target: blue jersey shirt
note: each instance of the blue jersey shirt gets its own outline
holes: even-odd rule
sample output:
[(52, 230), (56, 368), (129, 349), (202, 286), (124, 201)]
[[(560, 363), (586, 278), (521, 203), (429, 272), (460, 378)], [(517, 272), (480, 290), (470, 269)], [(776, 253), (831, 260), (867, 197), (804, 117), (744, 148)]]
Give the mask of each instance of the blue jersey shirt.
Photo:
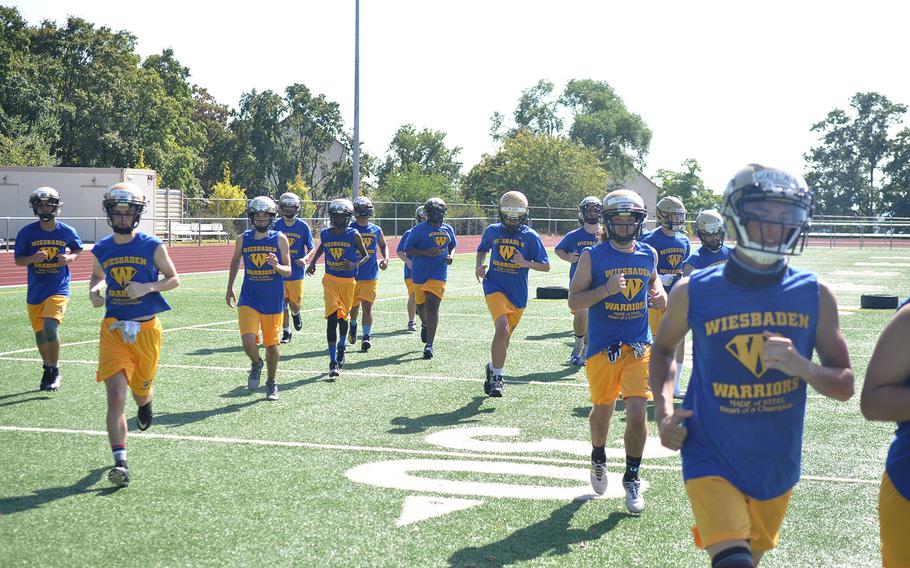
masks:
[[(402, 236), (398, 243), (396, 248), (396, 252), (403, 252), (405, 249), (404, 245), (412, 229), (408, 229)], [(411, 279), (411, 269), (406, 262), (404, 265), (404, 280)], [(408, 255), (404, 255), (408, 258), (414, 259)]]
[(409, 230), (407, 239), (402, 246), (404, 250), (415, 248), (423, 250), (432, 249), (444, 250), (445, 254), (431, 257), (419, 256), (413, 256), (411, 275), (414, 284), (422, 284), (431, 279), (443, 281), (447, 281), (447, 268), (446, 257), (455, 247), (457, 243), (454, 231), (448, 224), (442, 223), (440, 227), (435, 227), (427, 221), (418, 224)]
[(356, 264), (360, 259), (360, 255), (356, 245), (356, 236), (360, 233), (349, 225), (342, 234), (335, 234), (331, 228), (321, 230), (320, 239), (324, 249), (326, 274), (342, 278), (354, 278), (357, 273), (357, 268), (350, 270), (343, 269), (344, 261), (349, 261)]
[[(588, 232), (583, 226), (566, 234), (559, 242), (556, 246), (554, 250), (563, 250), (569, 253), (577, 253), (580, 255), (585, 248), (592, 247), (599, 243), (597, 235)], [(569, 280), (570, 282), (577, 268), (577, 263), (570, 263)]]
[(31, 223), (23, 227), (17, 234), (14, 250), (14, 258), (31, 256), (41, 250), (45, 250), (48, 256), (44, 262), (28, 264), (27, 269), (27, 303), (34, 305), (40, 304), (49, 297), (55, 295), (69, 296), (70, 271), (68, 266), (63, 264), (60, 257), (68, 249), (72, 252), (82, 250), (83, 245), (74, 228), (57, 220), (54, 230), (48, 231), (42, 229), (39, 222)]
[(588, 249), (591, 259), (591, 283), (589, 290), (606, 284), (612, 274), (623, 274), (626, 281), (626, 288), (594, 304), (588, 310), (588, 347), (586, 359), (617, 343), (653, 343), (648, 321), (648, 300), (649, 284), (657, 262), (657, 254), (649, 245), (634, 241), (631, 251), (618, 251), (609, 241)]
[(713, 266), (722, 265), (728, 261), (732, 248), (723, 244), (719, 250), (713, 252), (702, 246), (690, 255), (684, 262), (684, 266), (691, 266), (693, 270), (699, 270)]
[(377, 279), (379, 270), (378, 263), (378, 244), (383, 234), (382, 230), (377, 224), (369, 223), (365, 226), (361, 226), (355, 221), (350, 226), (359, 232), (366, 250), (369, 258), (366, 263), (359, 267), (356, 276), (356, 280), (373, 280)]
[(780, 283), (766, 288), (745, 288), (732, 283), (725, 275), (725, 266), (718, 266), (697, 271), (690, 277), (688, 322), (693, 334), (693, 371), (683, 406), (694, 413), (684, 421), (688, 434), (681, 451), (684, 480), (707, 476), (721, 476), (751, 498), (766, 500), (780, 496), (794, 486), (800, 477), (802, 443), (807, 387), (803, 380), (765, 366), (762, 356), (765, 331), (778, 333), (792, 340), (795, 350), (811, 360), (814, 348), (819, 302), (819, 286), (815, 274), (788, 267)]
[[(887, 455), (885, 468), (892, 483), (901, 495), (906, 499), (910, 500), (910, 421), (897, 422), (897, 429)], [(910, 376), (904, 384), (910, 388)], [(909, 298), (898, 309), (910, 302)]]
[(244, 277), (238, 302), (238, 306), (245, 306), (251, 308), (261, 314), (277, 314), (282, 313), (284, 306), (284, 277), (272, 266), (267, 261), (269, 253), (275, 254), (281, 263), (281, 254), (279, 244), (279, 231), (269, 230), (266, 237), (261, 239), (254, 239), (255, 229), (249, 229), (243, 233), (241, 249), (244, 268)]
[(110, 235), (97, 242), (91, 251), (103, 269), (107, 286), (106, 295), (106, 312), (105, 316), (122, 320), (135, 320), (156, 314), (170, 309), (169, 305), (159, 292), (151, 292), (138, 299), (131, 299), (124, 288), (130, 282), (144, 283), (157, 282), (159, 273), (154, 262), (155, 251), (163, 244), (160, 239), (138, 231), (130, 242), (121, 245), (114, 241), (114, 235)]
[(672, 236), (666, 236), (661, 229), (657, 228), (641, 238), (641, 242), (647, 243), (657, 251), (658, 257), (657, 273), (661, 276), (669, 274), (674, 276), (673, 282), (664, 286), (668, 294), (682, 275), (684, 263), (690, 253), (690, 241), (685, 234), (678, 232)]
[(291, 266), (291, 276), (285, 279), (289, 281), (304, 279), (305, 266), (299, 266), (296, 261), (305, 257), (307, 253), (314, 248), (314, 243), (311, 230), (308, 224), (300, 219), (296, 219), (292, 225), (288, 226), (282, 217), (275, 224), (274, 229), (285, 234), (288, 238)]
[(501, 222), (487, 227), (484, 232), (477, 252), (490, 252), (489, 265), (483, 284), (484, 294), (488, 295), (497, 292), (503, 293), (516, 308), (521, 309), (527, 307), (528, 297), (528, 268), (520, 268), (511, 260), (515, 253), (519, 251), (526, 261), (548, 263), (548, 256), (540, 237), (534, 230), (525, 225), (521, 225), (515, 230), (509, 232)]

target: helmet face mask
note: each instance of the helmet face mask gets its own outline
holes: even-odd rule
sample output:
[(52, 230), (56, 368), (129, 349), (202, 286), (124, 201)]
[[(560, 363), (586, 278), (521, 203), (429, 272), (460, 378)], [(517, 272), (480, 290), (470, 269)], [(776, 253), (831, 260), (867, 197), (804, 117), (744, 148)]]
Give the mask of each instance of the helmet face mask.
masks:
[(291, 220), (297, 216), (299, 212), (301, 202), (299, 196), (291, 192), (286, 192), (280, 196), (278, 204), (281, 213), (284, 218)]
[(499, 213), (500, 221), (506, 229), (511, 231), (516, 230), (523, 224), (527, 224), (528, 220), (528, 201), (526, 197), (523, 193), (516, 191), (509, 191), (502, 196), (500, 200)]
[(594, 196), (588, 196), (582, 200), (578, 207), (579, 210), (578, 215), (579, 222), (583, 224), (590, 224), (592, 225), (600, 223), (603, 207), (600, 199)]
[(368, 218), (372, 217), (374, 213), (374, 204), (368, 197), (360, 196), (353, 200), (353, 207), (354, 215), (357, 219)]
[(415, 223), (421, 223), (427, 221), (427, 217), (425, 209), (425, 206), (421, 205), (422, 206), (418, 206), (415, 212)]
[(257, 196), (250, 201), (247, 210), (247, 215), (251, 225), (257, 232), (267, 232), (273, 227), (278, 211), (278, 206), (272, 199), (266, 196)]
[(657, 204), (657, 208), (656, 215), (659, 226), (670, 231), (677, 232), (685, 231), (686, 214), (686, 210), (682, 201), (672, 195), (661, 199)]
[(59, 213), (62, 202), (61, 202), (59, 194), (56, 190), (50, 187), (40, 187), (32, 192), (29, 197), (29, 203), (35, 215), (43, 222), (54, 220)]
[(423, 207), (426, 214), (428, 222), (436, 224), (442, 223), (447, 212), (447, 206), (443, 200), (439, 198), (429, 198)]
[(720, 250), (723, 245), (725, 237), (725, 226), (723, 218), (715, 209), (702, 211), (696, 218), (696, 233), (703, 247), (710, 252), (716, 252)]
[(607, 239), (621, 245), (626, 245), (639, 238), (647, 213), (643, 200), (638, 194), (630, 190), (621, 189), (609, 193), (603, 200), (602, 215), (606, 231), (605, 235)]
[(737, 173), (727, 186), (723, 213), (729, 230), (736, 235), (738, 251), (760, 265), (773, 265), (781, 261), (786, 262), (789, 256), (800, 255), (805, 246), (813, 207), (813, 195), (802, 177), (792, 175), (782, 171), (753, 164)]
[(107, 216), (109, 225), (116, 234), (129, 235), (138, 226), (147, 201), (142, 191), (132, 183), (122, 182), (111, 186), (104, 194), (102, 204)]
[(332, 201), (328, 207), (328, 215), (331, 227), (338, 229), (343, 229), (349, 226), (354, 213), (353, 205), (348, 199), (340, 198)]

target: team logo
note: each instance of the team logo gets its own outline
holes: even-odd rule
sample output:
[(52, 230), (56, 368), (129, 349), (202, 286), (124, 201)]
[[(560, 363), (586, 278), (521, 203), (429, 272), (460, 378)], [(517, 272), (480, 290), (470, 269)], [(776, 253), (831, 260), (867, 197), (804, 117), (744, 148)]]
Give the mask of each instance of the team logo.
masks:
[(365, 248), (370, 248), (372, 245), (374, 241), (374, 237), (372, 235), (368, 236), (364, 235), (362, 237), (363, 243)]
[(134, 267), (127, 265), (125, 266), (116, 266), (111, 269), (110, 274), (120, 286), (122, 289), (130, 282), (137, 271)]
[(682, 260), (682, 255), (677, 254), (673, 254), (666, 257), (666, 258), (670, 265), (675, 268), (679, 265)]
[(627, 300), (631, 302), (641, 290), (644, 285), (644, 281), (638, 278), (630, 278), (625, 280), (627, 286), (623, 289), (621, 289), (621, 293), (625, 296)]
[(447, 236), (443, 235), (442, 236), (438, 236), (434, 237), (434, 241), (437, 247), (442, 247), (446, 245), (447, 245), (449, 240)]
[(47, 255), (45, 262), (51, 262), (58, 255), (59, 249), (56, 247), (43, 247), (39, 250), (44, 250)]
[(261, 268), (267, 261), (269, 255), (265, 253), (251, 253), (249, 256), (250, 259), (254, 264), (257, 268)]
[(763, 334), (744, 334), (733, 337), (725, 346), (728, 352), (732, 355), (751, 372), (759, 379), (767, 370), (763, 358), (763, 349), (765, 341)]
[(516, 247), (509, 245), (499, 245), (499, 253), (503, 260), (508, 261), (513, 257), (516, 251)]
[(330, 247), (328, 250), (333, 259), (337, 261), (343, 256), (344, 252), (344, 248), (340, 247)]
[(297, 239), (295, 237), (289, 236), (288, 237), (289, 247), (293, 247)]

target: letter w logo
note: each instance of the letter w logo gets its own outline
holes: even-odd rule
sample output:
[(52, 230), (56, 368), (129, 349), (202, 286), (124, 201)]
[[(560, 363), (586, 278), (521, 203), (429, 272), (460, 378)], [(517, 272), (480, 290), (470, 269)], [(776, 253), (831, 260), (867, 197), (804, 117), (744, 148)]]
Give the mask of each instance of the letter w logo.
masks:
[(434, 241), (437, 247), (442, 247), (446, 245), (447, 245), (449, 240), (447, 236), (436, 236), (435, 238), (434, 236)]
[(372, 245), (374, 240), (373, 236), (364, 236), (366, 235), (362, 236), (363, 243), (365, 248), (369, 249)]
[(343, 256), (344, 252), (344, 248), (340, 247), (332, 247), (328, 249), (330, 254), (335, 261), (339, 260)]
[(763, 360), (762, 354), (765, 341), (762, 334), (745, 334), (743, 335), (737, 335), (728, 342), (725, 347), (729, 353), (754, 374), (756, 378), (760, 378), (767, 369)]
[(263, 253), (252, 253), (248, 256), (253, 263), (258, 268), (262, 267), (265, 263), (267, 259), (267, 254)]
[(507, 245), (499, 245), (499, 253), (502, 258), (507, 261), (511, 259), (514, 255), (517, 249), (513, 246)]
[(45, 251), (47, 255), (46, 262), (52, 261), (58, 254), (58, 247), (43, 247), (39, 250)]
[(644, 285), (643, 280), (636, 278), (630, 278), (626, 280), (626, 287), (620, 291), (626, 298), (630, 303), (633, 299), (640, 291)]
[(682, 260), (682, 255), (676, 254), (666, 256), (667, 260), (672, 267), (676, 268)]
[(137, 272), (135, 268), (131, 266), (116, 266), (111, 269), (110, 274), (120, 286), (121, 288), (125, 287), (127, 283), (131, 281), (132, 278)]

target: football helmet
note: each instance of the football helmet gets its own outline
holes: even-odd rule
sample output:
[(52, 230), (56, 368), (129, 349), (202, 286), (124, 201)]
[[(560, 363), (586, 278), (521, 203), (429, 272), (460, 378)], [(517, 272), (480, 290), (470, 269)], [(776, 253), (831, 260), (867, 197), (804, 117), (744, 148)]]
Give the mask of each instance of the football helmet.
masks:
[[(102, 204), (108, 219), (108, 223), (116, 234), (131, 234), (140, 221), (146, 205), (146, 199), (144, 193), (135, 184), (128, 182), (119, 182), (109, 187), (103, 196)], [(130, 227), (119, 226), (114, 223), (113, 216), (117, 209), (119, 213), (131, 214), (133, 218)]]
[(722, 246), (724, 242), (725, 234), (724, 220), (722, 215), (717, 211), (713, 209), (708, 209), (699, 213), (695, 222), (696, 233), (702, 244), (709, 252), (717, 252)]
[[(602, 217), (608, 235), (608, 239), (624, 245), (640, 237), (647, 211), (642, 197), (634, 191), (626, 189), (620, 189), (611, 192), (604, 198), (602, 208)], [(615, 220), (621, 218), (631, 218), (633, 223), (614, 224)], [(620, 234), (617, 229), (619, 225), (626, 226), (631, 225), (631, 229)]]
[(580, 203), (578, 207), (578, 218), (580, 223), (585, 224), (598, 224), (600, 220), (603, 207), (601, 200), (595, 196), (586, 196)]
[[(267, 196), (258, 196), (250, 200), (247, 209), (247, 215), (251, 225), (259, 232), (265, 232), (269, 230), (273, 227), (276, 216), (278, 212), (278, 207), (274, 200)], [(268, 220), (263, 224), (254, 219), (256, 213), (261, 213), (264, 212), (269, 214)]]
[(425, 209), (425, 206), (421, 205), (416, 208), (415, 215), (415, 223), (419, 223), (427, 221), (427, 217)]
[(679, 198), (671, 196), (667, 196), (658, 201), (656, 205), (656, 216), (659, 226), (672, 231), (677, 232), (685, 230), (686, 212), (685, 206)]
[[(29, 203), (34, 213), (40, 220), (45, 222), (54, 219), (59, 213), (60, 207), (62, 204), (58, 191), (51, 187), (46, 186), (35, 189), (29, 196)], [(49, 205), (54, 206), (50, 212), (39, 213), (37, 209), (39, 205)]]
[(501, 196), (499, 208), (499, 215), (501, 223), (509, 229), (513, 229), (528, 222), (528, 199), (524, 194), (518, 191), (509, 191)]
[(292, 192), (286, 192), (279, 197), (278, 205), (281, 213), (286, 218), (291, 219), (297, 216), (301, 205), (301, 200), (299, 196)]
[(328, 207), (328, 214), (331, 227), (338, 228), (346, 228), (350, 223), (355, 210), (350, 200), (343, 198), (339, 198), (332, 201)]
[(441, 223), (443, 220), (447, 212), (447, 205), (441, 198), (435, 197), (427, 200), (424, 206), (424, 210), (427, 216), (427, 220), (432, 223)]
[(354, 216), (357, 218), (372, 217), (374, 212), (374, 205), (371, 199), (365, 196), (357, 196), (353, 202)]

